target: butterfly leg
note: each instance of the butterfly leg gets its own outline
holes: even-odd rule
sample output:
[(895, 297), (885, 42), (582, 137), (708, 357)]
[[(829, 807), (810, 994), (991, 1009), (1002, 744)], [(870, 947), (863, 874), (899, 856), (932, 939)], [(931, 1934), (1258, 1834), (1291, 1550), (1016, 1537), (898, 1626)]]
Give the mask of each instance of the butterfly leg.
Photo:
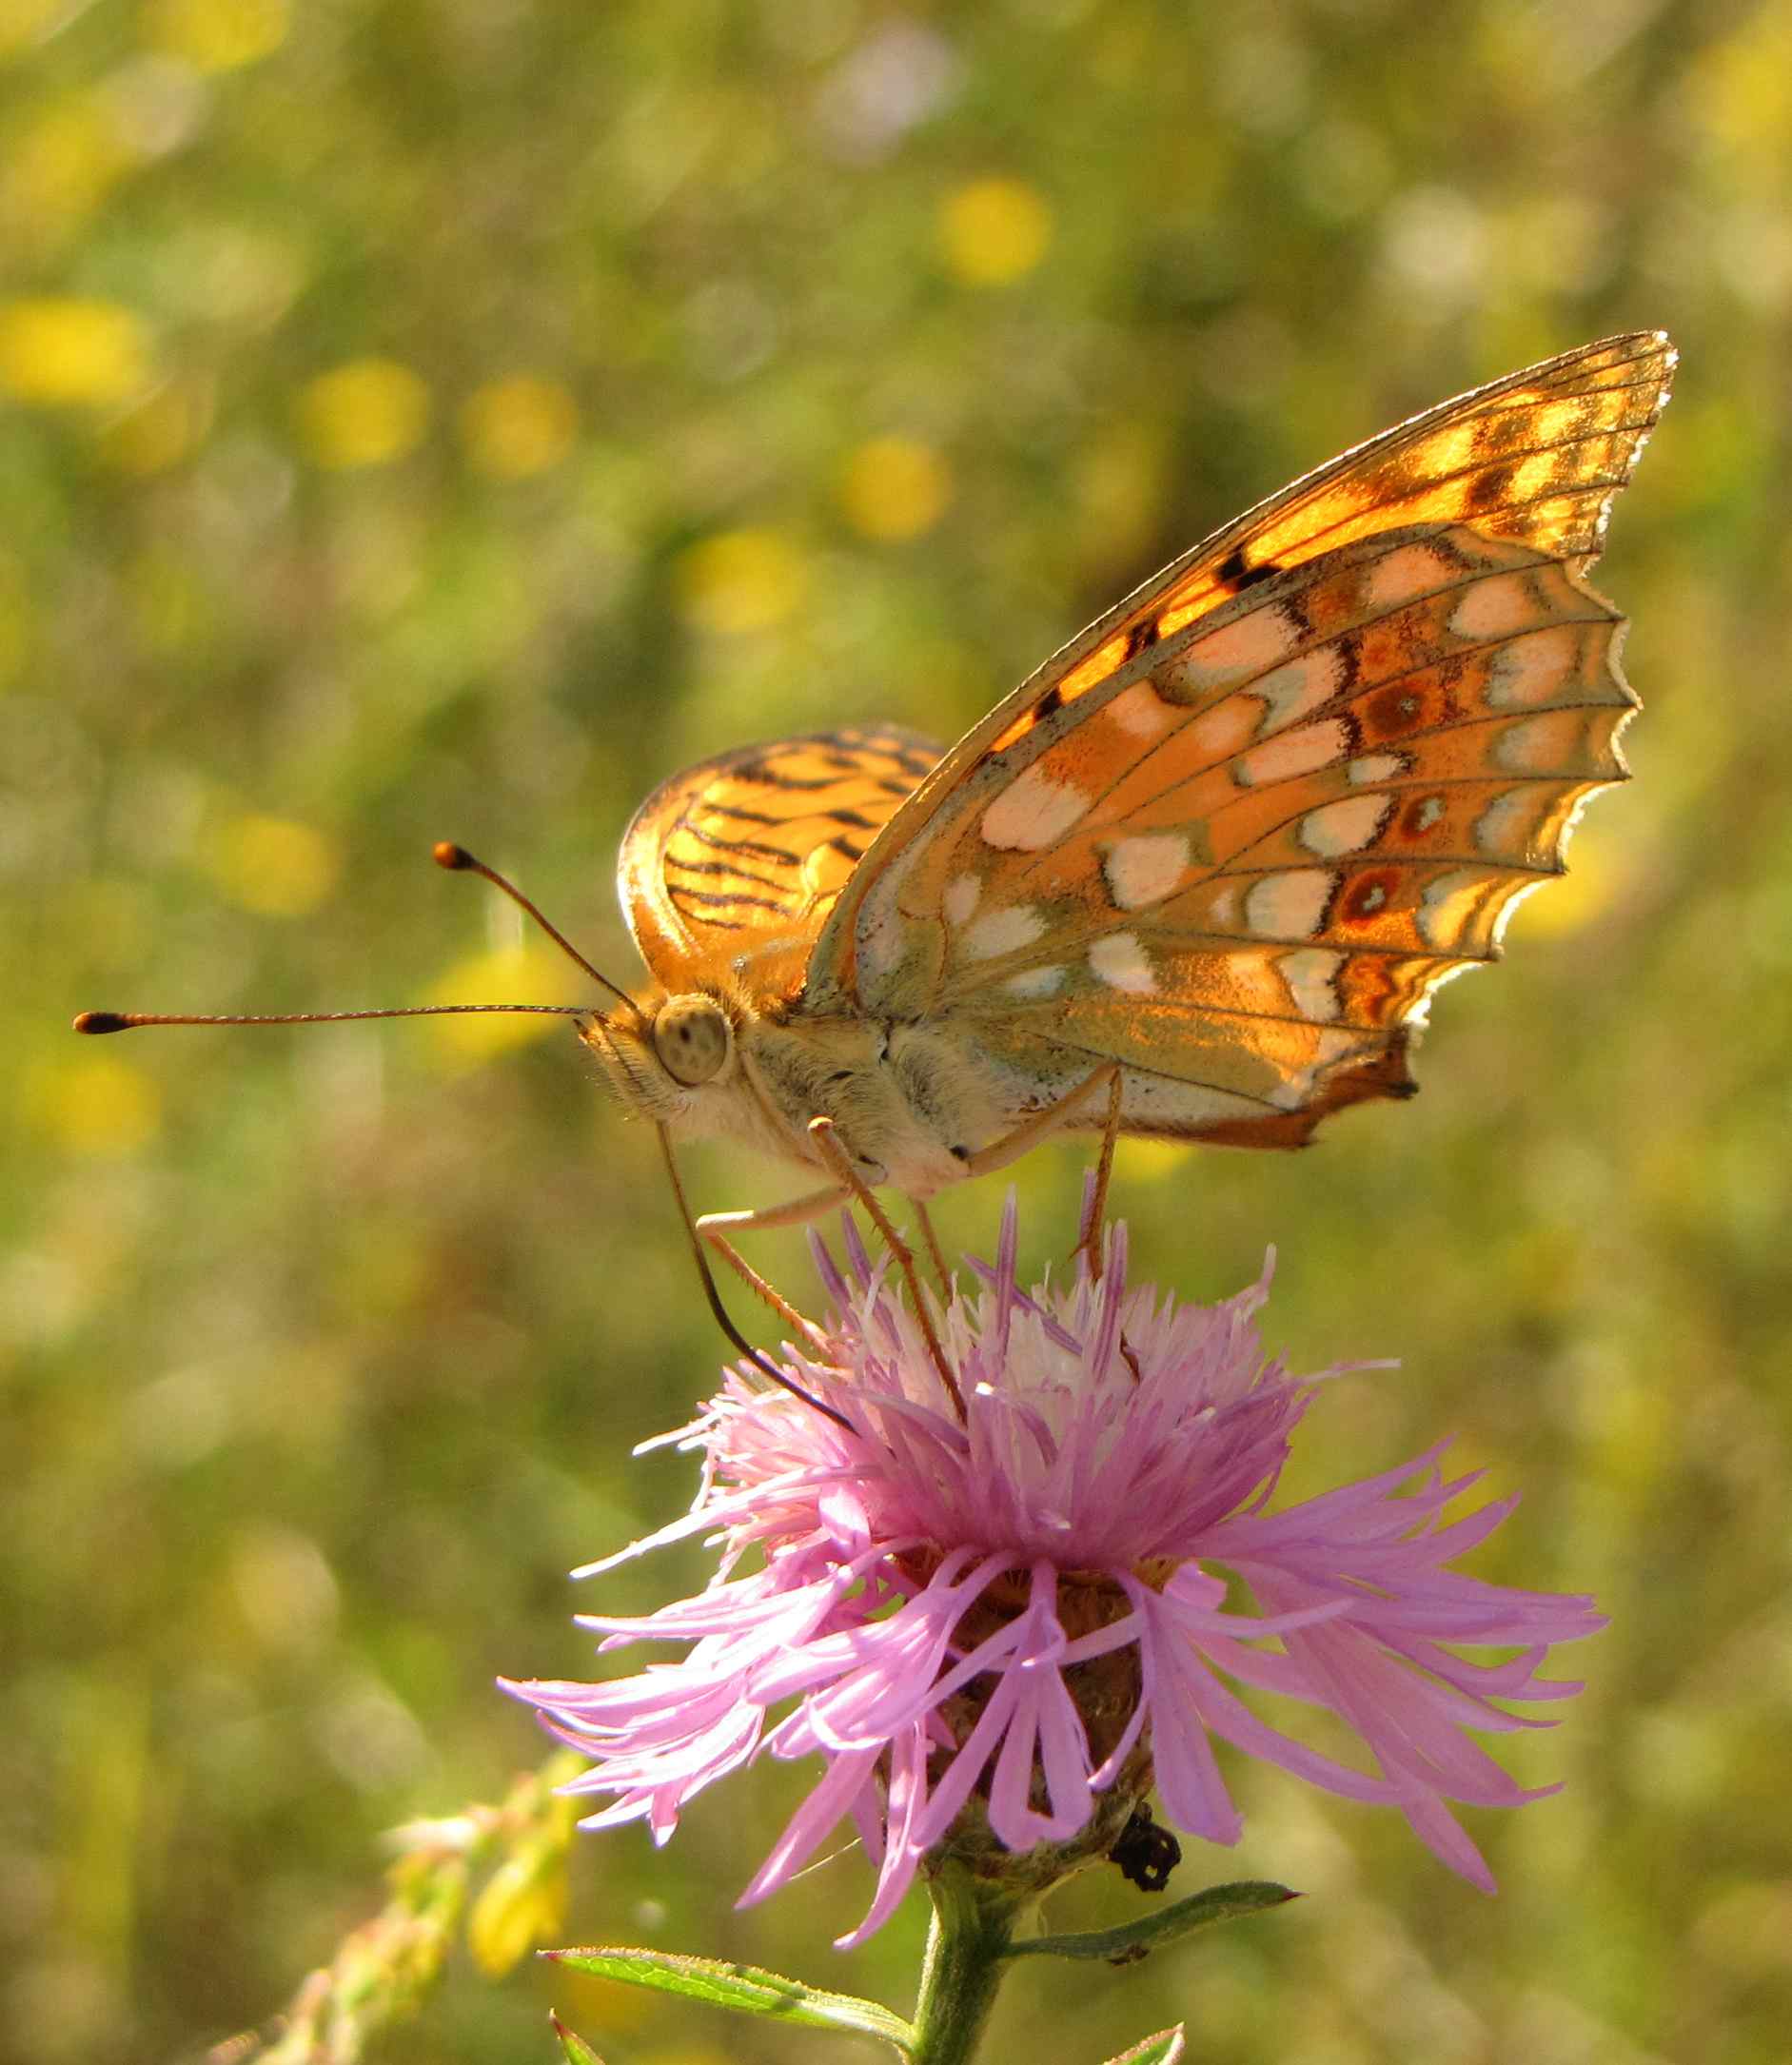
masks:
[(927, 1247), (930, 1260), (940, 1283), (943, 1296), (949, 1304), (953, 1291), (953, 1283), (934, 1224), (923, 1201), (918, 1198), (910, 1198), (910, 1203)]
[(1110, 1076), (1106, 1117), (1093, 1187), (1091, 1192), (1078, 1244), (1072, 1251), (1072, 1260), (1080, 1251), (1087, 1256), (1092, 1281), (1100, 1281), (1102, 1234), (1122, 1108), (1123, 1080), (1121, 1069), (1114, 1067)]
[(711, 1229), (703, 1236), (754, 1294), (773, 1311), (797, 1335), (808, 1340), (812, 1347), (826, 1347), (825, 1338), (818, 1328), (794, 1308), (739, 1252), (720, 1232)]
[(849, 1202), (856, 1193), (851, 1184), (841, 1183), (769, 1207), (701, 1214), (696, 1222), (698, 1232), (714, 1244), (720, 1236), (739, 1230), (755, 1230), (802, 1224), (820, 1216), (832, 1207)]

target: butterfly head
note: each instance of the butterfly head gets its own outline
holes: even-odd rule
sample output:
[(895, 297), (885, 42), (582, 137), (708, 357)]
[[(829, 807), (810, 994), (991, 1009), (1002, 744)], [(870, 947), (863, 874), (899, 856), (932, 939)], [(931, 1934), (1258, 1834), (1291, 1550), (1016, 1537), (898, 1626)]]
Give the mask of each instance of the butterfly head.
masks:
[(725, 1084), (735, 1072), (737, 1048), (733, 1019), (722, 1002), (702, 992), (641, 999), (632, 1011), (598, 1014), (581, 1025), (580, 1035), (602, 1062), (610, 1085), (626, 1103), (660, 1122), (689, 1114), (706, 1089)]

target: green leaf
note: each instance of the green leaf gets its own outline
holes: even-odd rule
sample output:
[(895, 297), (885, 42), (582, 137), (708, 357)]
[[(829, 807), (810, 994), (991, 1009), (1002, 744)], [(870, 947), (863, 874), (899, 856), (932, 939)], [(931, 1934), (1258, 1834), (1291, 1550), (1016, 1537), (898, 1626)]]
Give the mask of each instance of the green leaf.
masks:
[(1142, 2040), (1139, 2044), (1108, 2061), (1108, 2065), (1175, 2065), (1183, 2057), (1185, 2026), (1180, 2024)]
[(905, 2050), (914, 2037), (908, 2023), (876, 2002), (825, 1991), (758, 1968), (685, 1955), (619, 1947), (549, 1951), (542, 1955), (570, 1969), (632, 1985), (678, 1995), (729, 2010), (777, 2018), (801, 2026), (850, 2031), (876, 2037)]
[(1046, 1956), (1126, 1963), (1141, 1958), (1152, 1950), (1200, 1928), (1279, 1906), (1300, 1897), (1296, 1892), (1272, 1882), (1237, 1882), (1212, 1887), (1134, 1922), (1105, 1931), (1042, 1937), (1012, 1941), (1004, 1952), (1007, 1957)]
[(550, 2014), (550, 2020), (560, 2042), (566, 2065), (604, 2065), (598, 2054), (574, 2032), (561, 2022), (557, 2015)]

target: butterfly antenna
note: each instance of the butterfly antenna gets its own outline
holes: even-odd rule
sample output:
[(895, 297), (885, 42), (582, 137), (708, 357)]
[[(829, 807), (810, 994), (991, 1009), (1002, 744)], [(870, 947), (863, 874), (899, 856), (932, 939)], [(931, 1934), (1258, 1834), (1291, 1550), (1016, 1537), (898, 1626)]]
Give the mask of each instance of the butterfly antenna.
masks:
[[(524, 1004), (451, 1004), (343, 1012), (258, 1014), (212, 1014), (83, 1012), (72, 1020), (75, 1032), (99, 1036), (147, 1027), (180, 1026), (280, 1026), (443, 1015), (484, 1014), (538, 1014), (589, 1017), (589, 1007)], [(432, 851), (437, 864), (452, 872), (474, 872), (488, 880), (527, 914), (583, 972), (640, 1019), (644, 1014), (630, 995), (595, 968), (545, 916), (534, 903), (504, 877), (459, 845), (443, 840)]]
[(434, 846), (432, 856), (437, 865), (450, 872), (472, 872), (485, 879), (525, 913), (575, 964), (640, 1019), (645, 1018), (640, 1007), (628, 993), (595, 968), (528, 897), (504, 876), (458, 844), (443, 840)]
[(777, 1367), (763, 1351), (747, 1341), (727, 1312), (710, 1267), (703, 1241), (690, 1210), (666, 1128), (661, 1124), (655, 1127), (678, 1209), (686, 1229), (706, 1299), (717, 1324), (735, 1349), (779, 1387), (851, 1433), (856, 1431), (847, 1416), (813, 1394)]
[(83, 1034), (101, 1035), (148, 1027), (183, 1026), (277, 1026), (442, 1015), (488, 1013), (591, 1016), (589, 1006), (556, 1006), (530, 1004), (456, 1004), (342, 1012), (268, 1014), (191, 1014), (84, 1011), (73, 1019), (72, 1030)]

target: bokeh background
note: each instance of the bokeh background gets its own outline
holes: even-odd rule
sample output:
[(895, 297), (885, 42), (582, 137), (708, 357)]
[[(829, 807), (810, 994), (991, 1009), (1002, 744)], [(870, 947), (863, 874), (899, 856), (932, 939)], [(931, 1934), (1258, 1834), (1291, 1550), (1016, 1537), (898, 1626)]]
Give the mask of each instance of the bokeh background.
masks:
[[(179, 2057), (266, 2017), (377, 1900), (381, 1829), (498, 1793), (542, 1748), (492, 1678), (583, 1669), (567, 1570), (683, 1506), (688, 1465), (630, 1446), (684, 1416), (719, 1360), (647, 1132), (603, 1102), (563, 1026), (385, 1027), (72, 1040), (77, 1008), (279, 1009), (583, 993), (479, 884), (428, 866), (443, 836), (507, 866), (604, 967), (634, 974), (609, 883), (629, 810), (676, 767), (748, 739), (863, 717), (953, 736), (1115, 594), (1248, 501), (1416, 407), (1609, 329), (1666, 324), (1685, 354), (1677, 398), (1617, 515), (1602, 581), (1631, 612), (1635, 782), (1593, 807), (1566, 882), (1521, 913), (1506, 967), (1441, 998), (1414, 1106), (1352, 1112), (1298, 1157), (1123, 1150), (1118, 1195), (1149, 1270), (1196, 1296), (1231, 1291), (1280, 1249), (1269, 1333), (1298, 1366), (1386, 1354), (1404, 1366), (1327, 1391), (1291, 1489), (1394, 1463), (1443, 1433), (1525, 1505), (1477, 1566), (1506, 1581), (1595, 1591), (1613, 1618), (1563, 1726), (1500, 1752), (1561, 1798), (1474, 1825), (1505, 1886), (1491, 1902), (1448, 1877), (1395, 1821), (1231, 1764), (1250, 1822), (1236, 1854), (1192, 1854), (1177, 1882), (1278, 1875), (1311, 1898), (1125, 1973), (1030, 1966), (1011, 1984), (991, 2055), (1092, 2061), (1183, 2014), (1208, 2061), (1765, 2065), (1792, 2026), (1792, 1607), (1787, 1599), (1792, 727), (1786, 719), (1792, 335), (1792, 5), (1280, 0), (1213, 12), (1142, 0), (0, 0), (0, 1013), (5, 1048), (0, 1472), (6, 1628), (0, 2048), (38, 2061)], [(906, 2002), (919, 1904), (851, 1959), (825, 1947), (869, 1882), (850, 1852), (763, 1910), (730, 1909), (806, 1776), (770, 1767), (708, 1799), (660, 1856), (637, 1831), (581, 1839), (563, 1941), (627, 1939), (745, 1957)], [(529, 1969), (493, 1989), (465, 1961), (392, 2056), (544, 2057), (550, 1999), (617, 2065), (871, 2055)], [(1034, 1263), (1066, 1245), (1080, 1156), (1049, 1149), (1020, 1173)], [(782, 1195), (778, 1171), (699, 1152), (690, 1175), (708, 1206)], [(1062, 1925), (1113, 1921), (1145, 1902), (1105, 1872), (1061, 1898)], [(695, 1551), (603, 1581), (618, 1610), (689, 1583)], [(954, 1239), (989, 1240), (999, 1186), (948, 1203)], [(798, 1238), (755, 1249), (793, 1291), (809, 1284)]]

